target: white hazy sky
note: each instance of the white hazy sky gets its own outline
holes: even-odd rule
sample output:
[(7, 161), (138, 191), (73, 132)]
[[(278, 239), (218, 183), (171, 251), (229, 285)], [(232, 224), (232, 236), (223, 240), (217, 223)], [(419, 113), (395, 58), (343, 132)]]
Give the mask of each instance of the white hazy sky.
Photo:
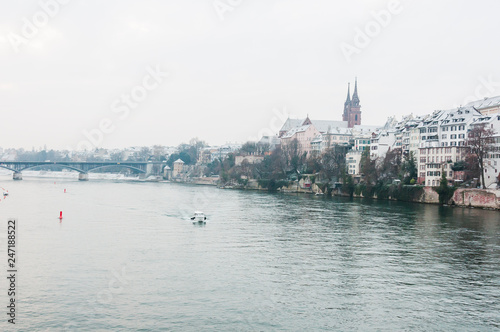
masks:
[[(389, 8), (391, 0), (334, 1), (330, 0), (140, 0), (73, 0), (54, 8), (55, 0), (0, 2), (0, 147), (32, 147), (46, 146), (53, 149), (84, 147), (87, 140), (83, 131), (92, 131), (96, 144), (107, 148), (157, 144), (174, 146), (196, 136), (214, 145), (229, 142), (241, 142), (277, 127), (280, 121), (274, 110), (285, 111), (295, 117), (340, 120), (346, 95), (347, 84), (357, 76), (363, 124), (383, 124), (388, 116), (429, 113), (436, 109), (452, 108), (470, 100), (500, 94), (500, 45), (498, 41), (500, 2), (493, 0), (391, 1), (399, 4), (389, 23), (379, 29), (373, 14)], [(170, 74), (125, 116), (126, 104), (119, 104), (121, 95), (135, 91), (138, 97), (149, 68), (157, 68)], [(358, 30), (372, 29), (369, 44), (360, 46), (349, 63), (341, 50), (342, 43), (354, 45)], [(96, 134), (99, 123), (106, 118), (113, 130)], [(226, 4), (233, 7), (220, 16), (213, 3)], [(40, 3), (47, 3), (53, 17), (47, 18)], [(39, 24), (36, 32), (28, 27), (33, 23)], [(118, 114), (111, 109), (122, 106)]]

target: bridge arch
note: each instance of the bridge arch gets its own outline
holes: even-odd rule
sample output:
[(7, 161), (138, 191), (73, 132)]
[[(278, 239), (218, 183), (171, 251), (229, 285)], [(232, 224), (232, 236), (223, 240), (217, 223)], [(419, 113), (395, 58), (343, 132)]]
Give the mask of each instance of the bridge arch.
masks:
[(42, 167), (51, 166), (58, 166), (62, 168), (68, 168), (76, 171), (80, 173), (86, 173), (86, 172), (78, 168), (61, 163), (53, 162), (55, 163), (48, 164), (44, 164), (29, 166), (15, 172), (20, 172), (34, 168), (39, 167), (44, 168)]
[(134, 170), (140, 173), (146, 173), (146, 171), (142, 170), (139, 168), (128, 165), (118, 164), (114, 164), (112, 165), (107, 165), (95, 167), (88, 170), (88, 172), (91, 172), (98, 169), (108, 168), (115, 167), (127, 168), (133, 170)]
[(0, 164), (0, 168), (2, 168), (15, 172), (20, 172), (14, 169)]

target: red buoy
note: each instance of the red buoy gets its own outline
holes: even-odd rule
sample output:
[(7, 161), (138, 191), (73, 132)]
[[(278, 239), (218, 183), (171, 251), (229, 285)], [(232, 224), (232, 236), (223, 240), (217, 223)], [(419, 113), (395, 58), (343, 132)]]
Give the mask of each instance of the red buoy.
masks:
[(60, 214), (59, 219), (60, 219), (64, 218), (62, 216), (62, 211), (60, 211)]
[(66, 193), (66, 189), (64, 189), (64, 193)]

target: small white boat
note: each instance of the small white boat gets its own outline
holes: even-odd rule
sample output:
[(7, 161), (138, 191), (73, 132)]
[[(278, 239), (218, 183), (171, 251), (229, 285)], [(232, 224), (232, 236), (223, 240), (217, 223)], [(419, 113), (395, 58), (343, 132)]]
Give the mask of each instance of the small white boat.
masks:
[(203, 212), (199, 211), (195, 211), (193, 217), (191, 217), (191, 219), (193, 222), (194, 223), (206, 223), (206, 219), (207, 219)]

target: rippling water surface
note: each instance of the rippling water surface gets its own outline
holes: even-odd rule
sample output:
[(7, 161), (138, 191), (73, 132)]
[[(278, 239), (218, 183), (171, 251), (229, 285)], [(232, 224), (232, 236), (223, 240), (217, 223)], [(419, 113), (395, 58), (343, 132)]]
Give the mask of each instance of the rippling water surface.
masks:
[[(450, 331), (494, 330), (500, 327), (500, 212), (378, 201), (273, 194), (164, 183), (56, 180), (28, 178), (16, 182), (5, 176), (0, 179), (2, 185), (11, 195), (0, 203), (1, 218), (16, 217), (19, 221), (18, 250), (19, 266), (17, 331), (89, 331), (126, 330), (149, 331), (163, 330), (184, 331), (297, 331), (335, 330)], [(209, 219), (205, 226), (194, 226), (188, 218), (194, 210), (203, 210)], [(6, 270), (6, 225), (1, 232), (0, 265)], [(7, 284), (3, 277), (0, 283), (0, 294), (6, 294)], [(1, 330), (8, 329), (4, 312)], [(64, 219), (59, 223), (59, 211), (63, 211)]]

